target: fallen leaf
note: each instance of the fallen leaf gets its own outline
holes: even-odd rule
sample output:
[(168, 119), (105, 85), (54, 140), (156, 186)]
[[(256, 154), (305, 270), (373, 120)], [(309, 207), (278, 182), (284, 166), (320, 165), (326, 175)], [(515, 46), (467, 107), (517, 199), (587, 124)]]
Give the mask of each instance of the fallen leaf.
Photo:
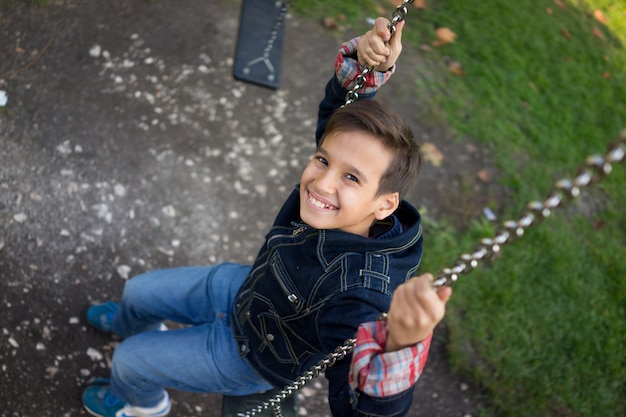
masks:
[(612, 75), (610, 72), (606, 71), (603, 74), (603, 78), (605, 79), (609, 79), (613, 76)]
[(566, 39), (571, 40), (572, 36), (567, 30), (563, 29), (561, 29), (560, 32)]
[(417, 9), (428, 9), (426, 0), (415, 0), (413, 3), (413, 7)]
[(604, 25), (606, 25), (606, 18), (604, 14), (601, 10), (595, 10), (593, 14), (595, 19), (599, 22)]
[(448, 65), (448, 69), (452, 74), (460, 76), (465, 74), (465, 72), (460, 63), (456, 61), (451, 61)]
[(421, 46), (420, 44), (420, 49), (427, 52), (431, 52), (433, 50), (431, 46), (426, 44), (422, 44)]
[(492, 173), (488, 170), (487, 169), (483, 169), (477, 172), (477, 176), (479, 179), (480, 180), (485, 183), (488, 183), (492, 181), (493, 177)]
[(556, 6), (562, 9), (566, 9), (567, 7), (563, 1), (559, 0), (555, 0), (554, 2)]
[(452, 30), (446, 27), (441, 27), (436, 30), (436, 35), (438, 39), (431, 44), (436, 47), (443, 46), (447, 44), (455, 42), (456, 34)]
[(335, 20), (331, 17), (325, 17), (323, 20), (323, 24), (326, 28), (333, 29), (337, 29), (339, 26)]
[(606, 39), (605, 38), (604, 35), (600, 29), (599, 27), (595, 26), (592, 31), (593, 35), (598, 38), (602, 40)]
[(552, 9), (548, 7), (547, 9), (546, 7), (546, 11), (549, 15), (553, 15), (553, 11)]
[(21, 54), (25, 52), (25, 49), (20, 47), (16, 47), (15, 49), (16, 53), (17, 53)]
[(442, 161), (444, 158), (444, 156), (438, 148), (432, 143), (426, 142), (421, 145), (421, 153), (425, 161), (429, 161), (433, 166), (437, 167), (441, 166)]

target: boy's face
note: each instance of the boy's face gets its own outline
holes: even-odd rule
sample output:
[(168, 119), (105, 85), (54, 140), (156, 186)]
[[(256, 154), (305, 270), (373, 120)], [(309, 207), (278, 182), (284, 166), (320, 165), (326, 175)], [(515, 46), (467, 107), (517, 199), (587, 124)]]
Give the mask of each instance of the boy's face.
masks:
[(380, 140), (367, 133), (359, 131), (350, 132), (331, 132), (325, 139), (302, 174), (300, 182), (300, 217), (306, 224), (318, 229), (337, 229), (356, 234), (367, 236), (370, 228), (374, 220), (387, 218), (398, 207), (400, 195), (396, 192), (376, 196), (382, 176), (393, 159), (393, 153), (383, 145)]

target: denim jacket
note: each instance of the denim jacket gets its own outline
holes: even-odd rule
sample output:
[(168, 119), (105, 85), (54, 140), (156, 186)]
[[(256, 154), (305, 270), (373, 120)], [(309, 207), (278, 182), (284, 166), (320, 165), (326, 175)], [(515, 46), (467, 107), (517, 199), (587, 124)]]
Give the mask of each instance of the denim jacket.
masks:
[[(347, 340), (354, 337), (360, 323), (374, 320), (389, 309), (392, 294), (396, 287), (416, 274), (422, 255), (422, 234), (420, 216), (417, 210), (406, 201), (402, 201), (394, 216), (403, 226), (403, 231), (393, 237), (369, 238), (337, 230), (321, 230), (312, 228), (299, 219), (299, 187), (296, 187), (280, 210), (248, 277), (238, 293), (232, 318), (233, 329), (242, 357), (246, 357), (268, 382), (279, 388), (290, 384)], [(372, 397), (360, 392), (353, 392), (348, 384), (349, 356), (328, 369), (325, 374), (329, 382), (329, 401), (333, 416), (401, 416), (409, 410), (412, 399), (413, 388), (390, 397)], [(333, 77), (326, 87), (326, 95), (320, 106), (317, 137), (318, 143), (328, 118), (335, 109), (342, 105), (345, 91), (337, 79)]]

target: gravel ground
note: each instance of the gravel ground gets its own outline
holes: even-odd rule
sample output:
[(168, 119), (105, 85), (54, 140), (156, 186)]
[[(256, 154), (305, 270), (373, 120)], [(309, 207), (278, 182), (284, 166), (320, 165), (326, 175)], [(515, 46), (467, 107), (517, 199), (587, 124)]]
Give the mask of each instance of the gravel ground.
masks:
[[(316, 111), (340, 39), (318, 23), (287, 17), (281, 88), (272, 90), (233, 80), (232, 70), (240, 4), (223, 0), (174, 2), (58, 0), (49, 0), (46, 7), (28, 9), (19, 0), (0, 4), (0, 90), (6, 94), (6, 104), (0, 108), (0, 405), (1, 416), (84, 416), (79, 396), (89, 379), (108, 375), (109, 360), (117, 342), (87, 327), (84, 315), (89, 304), (118, 297), (125, 279), (148, 269), (225, 261), (252, 262), (274, 215), (312, 153)], [(479, 214), (487, 197), (486, 186), (476, 179), (476, 172), (488, 165), (488, 155), (468, 141), (456, 142), (448, 128), (414, 117), (421, 104), (405, 93), (412, 65), (423, 65), (418, 55), (405, 50), (406, 66), (379, 95), (382, 100), (393, 100), (423, 142), (434, 144), (446, 156), (440, 167), (428, 163), (410, 199), (433, 216), (445, 213), (461, 218)], [(483, 397), (478, 389), (450, 371), (445, 353), (445, 326), (437, 330), (431, 358), (417, 390), (411, 416), (477, 416)], [(173, 416), (220, 416), (222, 398), (218, 395), (173, 392)], [(321, 377), (299, 392), (300, 415), (326, 417), (325, 381)], [(477, 193), (459, 209), (459, 194), (454, 187), (468, 187)]]

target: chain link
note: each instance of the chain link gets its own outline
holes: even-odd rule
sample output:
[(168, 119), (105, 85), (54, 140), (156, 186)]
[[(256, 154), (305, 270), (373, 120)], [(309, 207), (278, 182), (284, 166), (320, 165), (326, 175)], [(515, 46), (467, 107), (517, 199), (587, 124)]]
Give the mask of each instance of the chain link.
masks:
[[(354, 86), (346, 95), (344, 105), (348, 105), (358, 101), (359, 96), (358, 91), (362, 89), (366, 84), (367, 75), (374, 71), (374, 66), (362, 66), (360, 74), (356, 77)], [(404, 0), (403, 3), (396, 7), (392, 15), (392, 20), (389, 22), (388, 27), (392, 37), (396, 32), (396, 25), (405, 19), (408, 13), (407, 5), (413, 3), (414, 0)]]
[(544, 201), (533, 201), (528, 204), (526, 210), (517, 221), (511, 220), (504, 222), (501, 229), (497, 232), (493, 238), (484, 238), (473, 252), (463, 254), (454, 262), (454, 266), (450, 268), (445, 268), (438, 273), (433, 283), (434, 287), (450, 285), (457, 281), (459, 276), (475, 269), (480, 261), (497, 255), (504, 244), (510, 243), (522, 237), (527, 229), (540, 223), (550, 215), (554, 209), (565, 206), (580, 194), (581, 189), (602, 181), (604, 177), (611, 173), (613, 164), (624, 162), (625, 156), (626, 130), (624, 130), (616, 140), (610, 144), (604, 156), (596, 155), (589, 156), (579, 169), (577, 175), (573, 180), (563, 179), (555, 183), (553, 188)]
[(275, 417), (282, 417), (280, 406), (281, 401), (290, 396), (300, 389), (309, 382), (323, 373), (337, 362), (343, 359), (354, 350), (356, 339), (347, 339), (344, 344), (339, 346), (332, 352), (302, 375), (297, 378), (292, 384), (284, 388), (268, 400), (249, 410), (244, 413), (238, 413), (238, 417), (250, 417), (269, 409), (272, 409)]

